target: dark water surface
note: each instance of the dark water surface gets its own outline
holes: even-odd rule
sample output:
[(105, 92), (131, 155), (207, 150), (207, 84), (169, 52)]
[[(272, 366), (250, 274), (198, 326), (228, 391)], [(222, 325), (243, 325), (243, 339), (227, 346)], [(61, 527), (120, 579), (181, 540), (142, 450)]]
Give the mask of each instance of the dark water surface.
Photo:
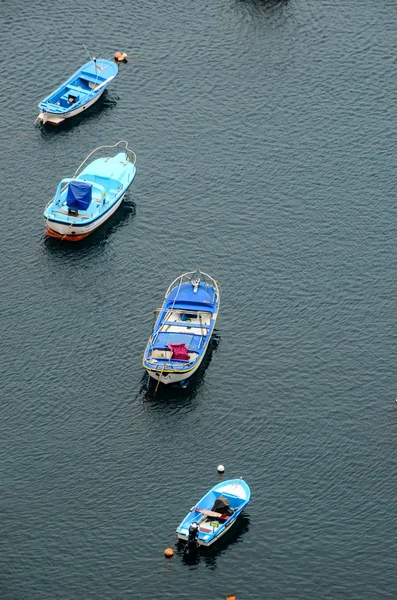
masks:
[[(0, 269), (1, 292), (0, 547), (0, 596), (2, 600), (152, 600), (220, 600), (232, 592), (238, 599), (365, 600), (396, 597), (397, 515), (397, 414), (391, 409), (396, 395), (396, 278), (397, 6), (394, 0), (282, 0), (215, 0), (208, 2), (161, 0), (53, 3), (0, 1), (2, 74)], [(199, 266), (221, 282), (221, 310), (206, 367), (187, 391), (161, 390), (154, 396), (148, 391), (140, 360), (153, 322), (153, 312), (174, 276)], [(78, 246), (44, 239), (43, 210), (61, 178), (69, 176), (93, 147), (126, 139), (137, 154), (137, 176), (126, 201), (110, 223)], [(174, 530), (191, 505), (218, 480), (216, 465), (223, 462), (227, 477), (244, 476), (252, 489), (252, 502), (234, 535), (194, 564), (185, 564), (180, 553), (167, 562), (162, 551), (174, 542)], [(118, 49), (134, 57), (89, 114), (55, 130), (33, 127), (39, 101), (86, 60), (84, 42), (98, 56), (109, 57)]]

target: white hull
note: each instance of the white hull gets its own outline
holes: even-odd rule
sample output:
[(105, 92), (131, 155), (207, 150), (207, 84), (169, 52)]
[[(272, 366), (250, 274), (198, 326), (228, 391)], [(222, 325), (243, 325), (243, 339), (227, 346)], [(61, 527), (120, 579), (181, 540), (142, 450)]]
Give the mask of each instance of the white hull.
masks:
[(203, 360), (205, 353), (203, 354), (194, 367), (190, 371), (179, 373), (165, 373), (161, 374), (161, 370), (159, 371), (154, 371), (148, 370), (149, 376), (156, 381), (160, 381), (161, 383), (166, 385), (178, 383), (185, 380), (189, 378), (196, 372)]
[(91, 233), (101, 226), (105, 221), (109, 219), (112, 214), (117, 210), (121, 203), (125, 195), (124, 193), (117, 201), (104, 215), (93, 222), (88, 224), (85, 226), (74, 226), (70, 224), (64, 224), (60, 223), (47, 219), (46, 221), (48, 228), (63, 236), (83, 235), (87, 235)]
[(101, 92), (96, 95), (86, 104), (66, 114), (60, 114), (48, 112), (42, 113), (42, 111), (36, 119), (40, 121), (44, 124), (48, 123), (56, 125), (62, 122), (83, 112), (95, 103), (102, 95), (106, 88), (104, 88)]

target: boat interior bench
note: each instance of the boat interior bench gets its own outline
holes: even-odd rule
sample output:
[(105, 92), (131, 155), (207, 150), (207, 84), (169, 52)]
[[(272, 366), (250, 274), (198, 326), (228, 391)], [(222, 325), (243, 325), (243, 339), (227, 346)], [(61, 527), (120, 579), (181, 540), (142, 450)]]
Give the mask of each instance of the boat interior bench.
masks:
[(195, 511), (209, 517), (218, 518), (223, 520), (227, 520), (228, 519), (230, 515), (228, 515), (205, 509), (195, 508)]
[(104, 78), (100, 75), (98, 73), (98, 75), (90, 73), (84, 71), (79, 74), (80, 79), (96, 84), (101, 84), (104, 80)]
[(71, 102), (69, 102), (69, 97), (71, 96), (75, 99), (74, 104), (78, 103), (79, 102), (81, 98), (80, 97), (82, 90), (71, 90), (67, 89), (66, 93), (61, 96), (60, 101), (66, 106), (70, 106)]
[(75, 86), (76, 85), (69, 84), (65, 87), (69, 90), (75, 92), (80, 93), (84, 91), (87, 92), (87, 90), (83, 90), (83, 88)]
[(164, 320), (163, 325), (175, 326), (188, 328), (207, 329), (208, 329), (209, 325), (202, 324), (202, 325), (184, 321), (165, 321)]
[(194, 360), (197, 358), (198, 354), (197, 352), (189, 352), (189, 359), (184, 360), (178, 359), (173, 359), (171, 350), (167, 349), (154, 349), (151, 353), (151, 358), (155, 359), (157, 362), (161, 361), (165, 361), (165, 364), (173, 364), (178, 363), (185, 364)]

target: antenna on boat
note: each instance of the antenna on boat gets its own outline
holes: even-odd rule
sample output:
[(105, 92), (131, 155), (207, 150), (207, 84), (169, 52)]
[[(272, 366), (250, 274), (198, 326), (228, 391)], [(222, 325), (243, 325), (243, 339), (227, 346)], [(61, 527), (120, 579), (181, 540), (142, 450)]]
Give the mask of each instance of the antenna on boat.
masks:
[(86, 46), (85, 45), (84, 43), (83, 45), (87, 53), (91, 60), (94, 60), (92, 61), (96, 62), (96, 58), (92, 56), (91, 55), (88, 50)]

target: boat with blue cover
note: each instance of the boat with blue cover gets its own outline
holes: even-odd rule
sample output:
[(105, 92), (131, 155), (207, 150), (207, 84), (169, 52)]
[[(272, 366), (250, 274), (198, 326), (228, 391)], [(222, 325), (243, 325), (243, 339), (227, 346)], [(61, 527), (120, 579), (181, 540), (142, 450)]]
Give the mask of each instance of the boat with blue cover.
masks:
[(220, 294), (219, 287), (216, 281), (208, 275), (199, 271), (182, 274), (173, 281), (166, 292), (164, 301), (156, 320), (152, 334), (146, 347), (143, 359), (143, 365), (150, 377), (160, 383), (167, 384), (178, 383), (183, 385), (192, 374), (196, 372), (204, 357), (215, 326), (220, 304)]
[[(48, 236), (70, 241), (78, 241), (86, 237), (101, 226), (119, 207), (136, 174), (136, 154), (129, 149), (127, 141), (121, 141), (111, 146), (101, 146), (92, 151), (78, 168), (72, 178), (65, 178), (59, 183), (54, 197), (47, 206), (44, 212), (46, 223), (46, 232)], [(104, 150), (109, 155), (109, 148), (118, 153), (113, 156), (100, 157), (88, 162), (94, 154)]]
[(44, 124), (48, 123), (56, 125), (84, 111), (97, 101), (110, 83), (118, 73), (118, 65), (111, 60), (107, 59), (93, 59), (85, 64), (39, 104), (40, 113), (36, 119)]
[(210, 546), (230, 529), (249, 502), (251, 494), (249, 487), (243, 479), (230, 479), (217, 484), (198, 501), (190, 510), (176, 530), (178, 539), (187, 542), (186, 549), (193, 549), (199, 546)]

